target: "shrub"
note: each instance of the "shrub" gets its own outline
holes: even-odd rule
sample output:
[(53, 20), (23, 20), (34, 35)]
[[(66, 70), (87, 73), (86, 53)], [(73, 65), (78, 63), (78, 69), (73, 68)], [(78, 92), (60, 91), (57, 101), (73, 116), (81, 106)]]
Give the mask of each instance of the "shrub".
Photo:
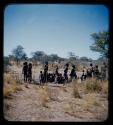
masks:
[(17, 87), (16, 81), (11, 74), (5, 73), (4, 74), (4, 80), (3, 91), (3, 95), (6, 99), (11, 93), (16, 92), (17, 89), (19, 89), (19, 87)]
[(99, 83), (101, 82), (95, 79), (89, 79), (87, 80), (86, 81), (86, 92), (101, 92), (102, 88), (102, 83)]
[(73, 96), (76, 98), (81, 98), (81, 96), (80, 96), (78, 88), (80, 86), (75, 82), (77, 81), (73, 81), (72, 85), (73, 84), (72, 88), (73, 86)]

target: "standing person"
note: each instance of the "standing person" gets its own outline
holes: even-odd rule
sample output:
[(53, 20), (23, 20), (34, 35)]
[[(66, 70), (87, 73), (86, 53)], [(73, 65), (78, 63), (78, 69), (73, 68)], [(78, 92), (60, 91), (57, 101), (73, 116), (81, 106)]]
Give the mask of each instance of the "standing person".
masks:
[(94, 69), (94, 77), (98, 79), (99, 77), (99, 72), (98, 65), (96, 65)]
[(32, 80), (32, 65), (33, 64), (29, 63), (28, 68), (28, 80), (30, 84)]
[(42, 71), (40, 71), (39, 79), (40, 83), (40, 85), (43, 85), (43, 79), (44, 77)]
[(58, 72), (58, 65), (56, 68), (55, 75), (56, 75), (60, 74)]
[(47, 61), (44, 67), (44, 83), (48, 82), (47, 81), (48, 68), (48, 63)]
[(69, 64), (67, 62), (66, 67), (64, 70), (64, 76), (65, 80), (64, 85), (67, 81), (68, 83), (68, 73), (67, 75), (68, 71)]
[(95, 76), (94, 75), (94, 68), (92, 62), (90, 65), (90, 69), (91, 77)]
[(107, 66), (105, 62), (104, 62), (101, 68), (101, 70), (102, 80), (108, 79), (107, 78)]
[(73, 67), (70, 74), (71, 80), (72, 83), (73, 79), (76, 79), (77, 77), (75, 69), (75, 65), (71, 66)]
[(24, 62), (23, 65), (22, 74), (24, 74), (24, 82), (27, 82), (28, 78), (28, 66), (27, 62)]

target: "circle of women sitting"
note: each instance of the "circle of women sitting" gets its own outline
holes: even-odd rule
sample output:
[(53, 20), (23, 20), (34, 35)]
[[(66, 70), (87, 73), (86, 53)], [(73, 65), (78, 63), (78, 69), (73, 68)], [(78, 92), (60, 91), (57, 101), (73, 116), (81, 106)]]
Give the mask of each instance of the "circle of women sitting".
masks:
[[(70, 74), (68, 73), (69, 71), (69, 66), (68, 62), (65, 66), (63, 76), (62, 73), (59, 72), (59, 69), (57, 65), (56, 68), (55, 73), (48, 73), (48, 62), (46, 62), (44, 66), (44, 71), (40, 71), (39, 78), (40, 83), (38, 84), (43, 85), (49, 82), (51, 83), (55, 82), (53, 83), (58, 83), (58, 84), (62, 83), (64, 85), (67, 83), (71, 82), (76, 79), (81, 79), (81, 81), (83, 81), (87, 79), (88, 78), (96, 77), (94, 78), (104, 80), (106, 79), (106, 75), (107, 67), (106, 63), (104, 62), (102, 67), (101, 68), (101, 72), (99, 72), (98, 65), (94, 66), (93, 65), (91, 62), (90, 66), (86, 69), (87, 68), (83, 67), (82, 75), (79, 77), (77, 76), (76, 69), (75, 65), (72, 65), (72, 68)], [(23, 66), (22, 73), (24, 76), (24, 82), (28, 82), (31, 83), (33, 81), (32, 76), (32, 65), (30, 62), (28, 65), (26, 61), (24, 64), (23, 62)]]

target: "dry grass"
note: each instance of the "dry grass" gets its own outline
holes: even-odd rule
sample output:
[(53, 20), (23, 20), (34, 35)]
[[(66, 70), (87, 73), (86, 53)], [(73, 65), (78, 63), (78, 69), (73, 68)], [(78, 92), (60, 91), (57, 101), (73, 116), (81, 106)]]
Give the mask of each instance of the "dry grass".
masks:
[(66, 88), (63, 86), (58, 87), (61, 89), (59, 90), (62, 90), (64, 92), (68, 92)]
[(47, 86), (43, 86), (45, 87), (39, 89), (38, 94), (39, 92), (39, 98), (42, 106), (49, 108), (47, 107), (49, 107), (48, 103), (51, 101), (58, 101), (58, 91), (56, 89), (52, 89)]
[(78, 85), (77, 81), (73, 81), (72, 83), (73, 91), (73, 96), (76, 98), (81, 98), (78, 88), (79, 88), (79, 83)]
[(4, 81), (3, 94), (4, 97), (8, 97), (10, 93), (17, 91), (16, 90), (16, 82), (10, 74), (4, 74)]
[(86, 92), (98, 92), (98, 93), (102, 91), (102, 82), (99, 81), (93, 78), (91, 79), (87, 79), (85, 82), (86, 87), (85, 88)]
[(40, 88), (39, 92), (38, 90), (39, 94), (39, 97), (41, 104), (43, 107), (47, 107), (48, 109), (48, 103), (50, 100), (48, 92), (48, 89), (47, 91), (48, 88)]
[(108, 95), (108, 81), (102, 81), (104, 82), (94, 79), (89, 79), (85, 81), (85, 92), (87, 93), (91, 92), (89, 93), (94, 92), (92, 93), (96, 92), (98, 93), (105, 94), (107, 97)]
[(102, 83), (102, 91), (103, 93), (108, 95), (108, 88), (109, 90), (108, 85), (108, 81), (106, 81)]
[(4, 73), (4, 82), (3, 91), (3, 95), (5, 98), (9, 97), (10, 94), (17, 91), (21, 91), (22, 90), (21, 86), (18, 85), (17, 87), (17, 82), (13, 77), (11, 74), (8, 74)]
[(63, 108), (65, 113), (72, 114), (73, 113), (73, 109), (72, 104), (71, 106), (68, 102), (67, 104), (65, 104)]
[(92, 93), (88, 94), (89, 95), (85, 96), (85, 99), (83, 103), (82, 104), (82, 108), (87, 111), (91, 111), (96, 105), (97, 107), (102, 105), (101, 104), (99, 101), (99, 99), (98, 101), (95, 93), (90, 94)]

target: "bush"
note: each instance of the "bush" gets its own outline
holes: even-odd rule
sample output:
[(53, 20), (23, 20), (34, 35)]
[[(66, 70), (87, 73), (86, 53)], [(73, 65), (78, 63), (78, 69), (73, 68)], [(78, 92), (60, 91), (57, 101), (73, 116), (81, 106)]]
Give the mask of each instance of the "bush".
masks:
[(10, 74), (6, 74), (5, 72), (4, 77), (4, 82), (3, 91), (3, 95), (4, 97), (8, 97), (10, 94), (11, 93), (16, 91), (16, 81)]
[(102, 90), (102, 83), (99, 83), (101, 82), (95, 79), (89, 79), (87, 80), (86, 81), (86, 92), (101, 92)]
[(75, 82), (77, 81), (73, 81), (72, 85), (73, 84), (72, 88), (73, 86), (73, 96), (76, 98), (81, 98), (81, 97), (78, 90), (79, 85)]

